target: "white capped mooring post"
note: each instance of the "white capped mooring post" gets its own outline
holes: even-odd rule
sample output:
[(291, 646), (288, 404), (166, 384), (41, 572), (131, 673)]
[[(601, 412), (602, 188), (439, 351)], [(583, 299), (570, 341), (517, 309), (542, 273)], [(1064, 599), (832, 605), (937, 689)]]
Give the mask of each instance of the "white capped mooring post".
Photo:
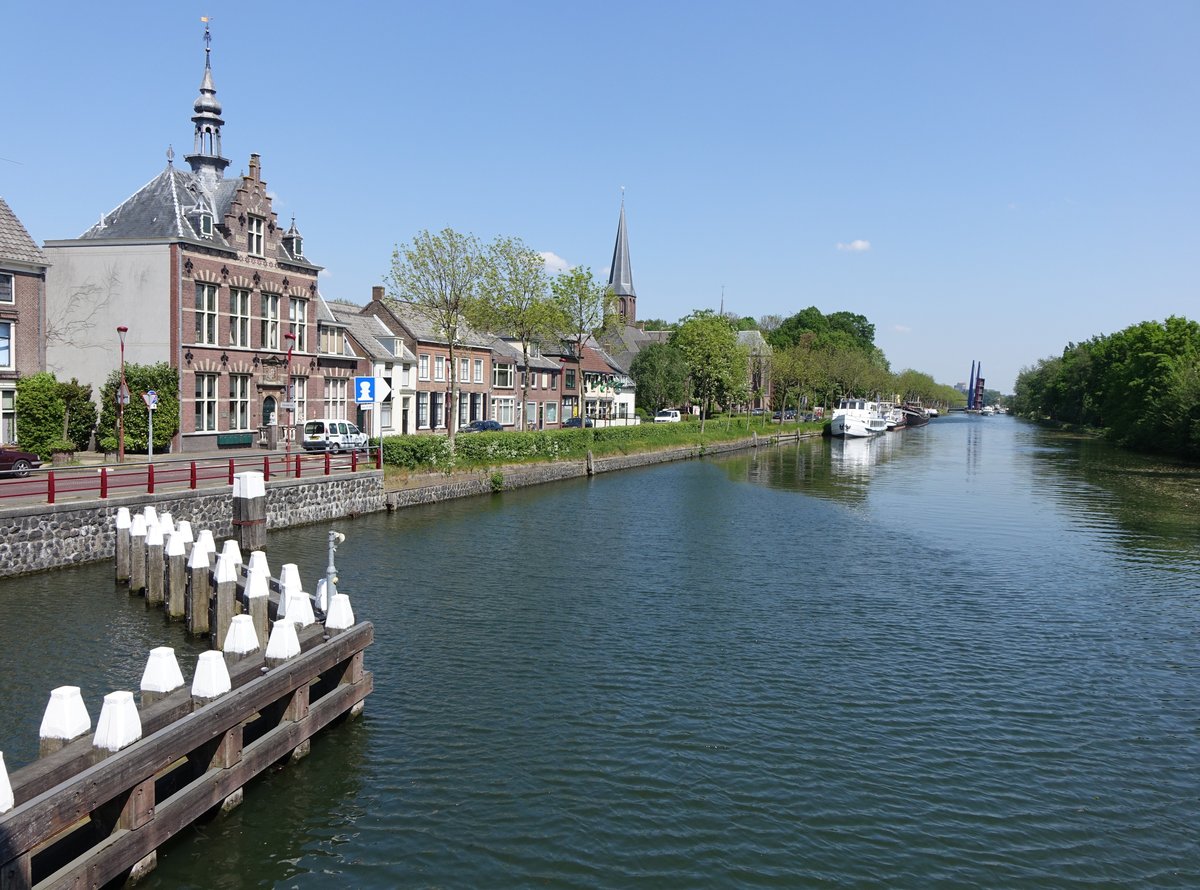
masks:
[(227, 657), (243, 658), (260, 651), (261, 643), (256, 631), (252, 616), (248, 614), (240, 614), (233, 617), (229, 630), (226, 636), (223, 651)]
[(3, 752), (0, 752), (0, 814), (7, 812), (13, 808), (15, 804), (15, 800), (11, 784), (8, 775), (3, 756)]
[(191, 524), (188, 520), (180, 520), (177, 526), (177, 530), (183, 538), (187, 555), (190, 556), (194, 540), (194, 536)]
[(165, 566), (164, 537), (161, 525), (157, 521), (153, 523), (147, 523), (147, 529), (145, 541), (146, 549), (146, 599), (147, 605), (161, 605), (164, 600)]
[(169, 512), (164, 512), (159, 514), (159, 524), (163, 531), (164, 537), (169, 536), (175, 529), (173, 515)]
[(141, 707), (145, 708), (161, 700), (184, 685), (184, 679), (172, 647), (155, 647), (150, 651), (140, 684), (141, 698)]
[(325, 623), (325, 628), (330, 637), (354, 626), (355, 620), (349, 597), (345, 594), (339, 593), (334, 595), (330, 603)]
[(130, 534), (131, 516), (127, 507), (119, 507), (115, 519), (115, 552), (116, 562), (115, 579), (117, 583), (128, 583), (130, 575)]
[(257, 638), (261, 641), (267, 640), (269, 629), (269, 577), (265, 559), (255, 562), (255, 556), (261, 555), (261, 551), (256, 551), (251, 556), (244, 592), (246, 611), (252, 620)]
[(91, 728), (91, 720), (84, 703), (79, 686), (63, 686), (52, 690), (39, 731), (39, 758), (60, 750), (71, 742), (87, 733)]
[(270, 571), (269, 566), (265, 552), (261, 550), (256, 550), (251, 552), (247, 568), (248, 573), (258, 571), (270, 578)]
[(159, 522), (158, 514), (156, 508), (152, 505), (146, 505), (142, 512), (147, 525), (156, 524)]
[(146, 585), (146, 561), (145, 540), (147, 529), (145, 519), (142, 514), (134, 514), (131, 519), (130, 535), (131, 539), (130, 552), (130, 592), (139, 594), (143, 593)]
[[(212, 576), (210, 564), (210, 552), (204, 540), (205, 531), (200, 536), (193, 545), (188, 564), (188, 593), (186, 599), (186, 623), (188, 632), (194, 635), (206, 635), (210, 630), (209, 605), (212, 593)], [(211, 542), (211, 533), (207, 538)]]
[(139, 713), (131, 691), (115, 691), (106, 694), (93, 739), (93, 747), (100, 751), (112, 753), (120, 750), (141, 738), (142, 730)]
[(176, 529), (170, 534), (165, 548), (166, 572), (166, 589), (165, 594), (168, 617), (172, 620), (182, 620), (186, 613), (187, 575), (187, 552), (185, 539), (181, 530)]
[(289, 595), (292, 590), (301, 591), (302, 586), (297, 565), (292, 563), (282, 565), (279, 578), (280, 586), (280, 593), (276, 617), (278, 619), (285, 617), (290, 606)]
[(274, 622), (265, 654), (266, 661), (269, 667), (275, 667), (300, 654), (300, 646), (295, 624), (289, 620), (282, 619)]
[(231, 558), (235, 566), (240, 566), (244, 562), (238, 542), (234, 538), (230, 538), (223, 541), (221, 555), (226, 555)]
[[(226, 547), (217, 559), (214, 575), (216, 592), (215, 625), (213, 629), (213, 646), (217, 649), (223, 649), (230, 624), (234, 616), (236, 608), (240, 560), (236, 558), (237, 554)], [(233, 543), (236, 551), (236, 542), (228, 542)]]
[(248, 551), (261, 550), (266, 547), (266, 495), (264, 478), (262, 472), (249, 471), (235, 474), (233, 485), (233, 520), (234, 532), (241, 547)]
[(198, 659), (191, 689), (191, 695), (197, 706), (204, 705), (231, 690), (232, 686), (230, 677), (223, 653), (214, 649), (201, 653)]

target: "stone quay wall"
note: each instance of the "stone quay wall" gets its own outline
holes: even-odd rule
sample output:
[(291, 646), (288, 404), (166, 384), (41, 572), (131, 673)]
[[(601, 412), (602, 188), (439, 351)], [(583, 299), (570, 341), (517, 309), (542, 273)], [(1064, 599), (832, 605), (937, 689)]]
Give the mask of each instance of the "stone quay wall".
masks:
[[(232, 494), (229, 488), (133, 495), (49, 505), (11, 507), (0, 510), (0, 578), (113, 558), (115, 547), (115, 514), (122, 505), (134, 513), (151, 503), (159, 513), (170, 512), (175, 520), (188, 520), (196, 531), (207, 528), (218, 538), (233, 536)], [(274, 481), (266, 486), (267, 529), (282, 529), (385, 509), (382, 471), (372, 470), (346, 476)]]

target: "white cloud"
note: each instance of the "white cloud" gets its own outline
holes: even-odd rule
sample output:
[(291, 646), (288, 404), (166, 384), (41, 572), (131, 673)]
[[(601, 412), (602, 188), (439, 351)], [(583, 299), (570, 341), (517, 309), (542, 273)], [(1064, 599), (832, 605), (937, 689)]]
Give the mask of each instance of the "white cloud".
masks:
[(912, 329), (909, 326), (901, 324), (895, 324), (892, 329), (898, 333), (905, 334), (910, 333)]
[(568, 261), (554, 253), (549, 251), (543, 251), (539, 253), (543, 260), (548, 273), (555, 274), (565, 271), (572, 267)]
[(871, 245), (869, 241), (861, 239), (857, 239), (848, 243), (838, 242), (836, 246), (838, 250), (850, 252), (861, 252), (870, 251)]

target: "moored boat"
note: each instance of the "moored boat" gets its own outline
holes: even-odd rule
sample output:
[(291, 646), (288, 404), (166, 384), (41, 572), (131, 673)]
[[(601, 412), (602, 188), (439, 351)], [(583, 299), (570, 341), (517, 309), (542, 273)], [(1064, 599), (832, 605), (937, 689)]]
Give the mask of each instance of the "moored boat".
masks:
[(886, 419), (878, 403), (863, 399), (842, 399), (831, 417), (831, 435), (838, 437), (863, 438), (883, 433), (888, 429)]
[(906, 403), (901, 406), (901, 410), (905, 416), (907, 426), (913, 427), (927, 424), (931, 416), (937, 416), (936, 409), (926, 409), (919, 405), (911, 403)]

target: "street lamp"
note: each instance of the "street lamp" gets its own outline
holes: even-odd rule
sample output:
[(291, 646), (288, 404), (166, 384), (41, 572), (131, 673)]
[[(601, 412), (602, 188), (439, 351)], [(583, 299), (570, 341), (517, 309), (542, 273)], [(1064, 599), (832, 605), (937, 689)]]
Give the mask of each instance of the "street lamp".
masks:
[(117, 327), (120, 344), (120, 356), (121, 360), (120, 379), (117, 397), (118, 405), (117, 430), (118, 436), (118, 442), (117, 459), (119, 463), (124, 461), (124, 437), (123, 414), (125, 405), (129, 399), (129, 392), (125, 377), (125, 338), (129, 328), (123, 325)]
[(289, 419), (288, 427), (285, 431), (285, 453), (290, 460), (290, 453), (291, 431), (294, 425), (295, 395), (290, 375), (290, 365), (292, 354), (296, 339), (295, 332), (285, 332), (284, 337), (288, 342), (285, 370), (285, 396)]

